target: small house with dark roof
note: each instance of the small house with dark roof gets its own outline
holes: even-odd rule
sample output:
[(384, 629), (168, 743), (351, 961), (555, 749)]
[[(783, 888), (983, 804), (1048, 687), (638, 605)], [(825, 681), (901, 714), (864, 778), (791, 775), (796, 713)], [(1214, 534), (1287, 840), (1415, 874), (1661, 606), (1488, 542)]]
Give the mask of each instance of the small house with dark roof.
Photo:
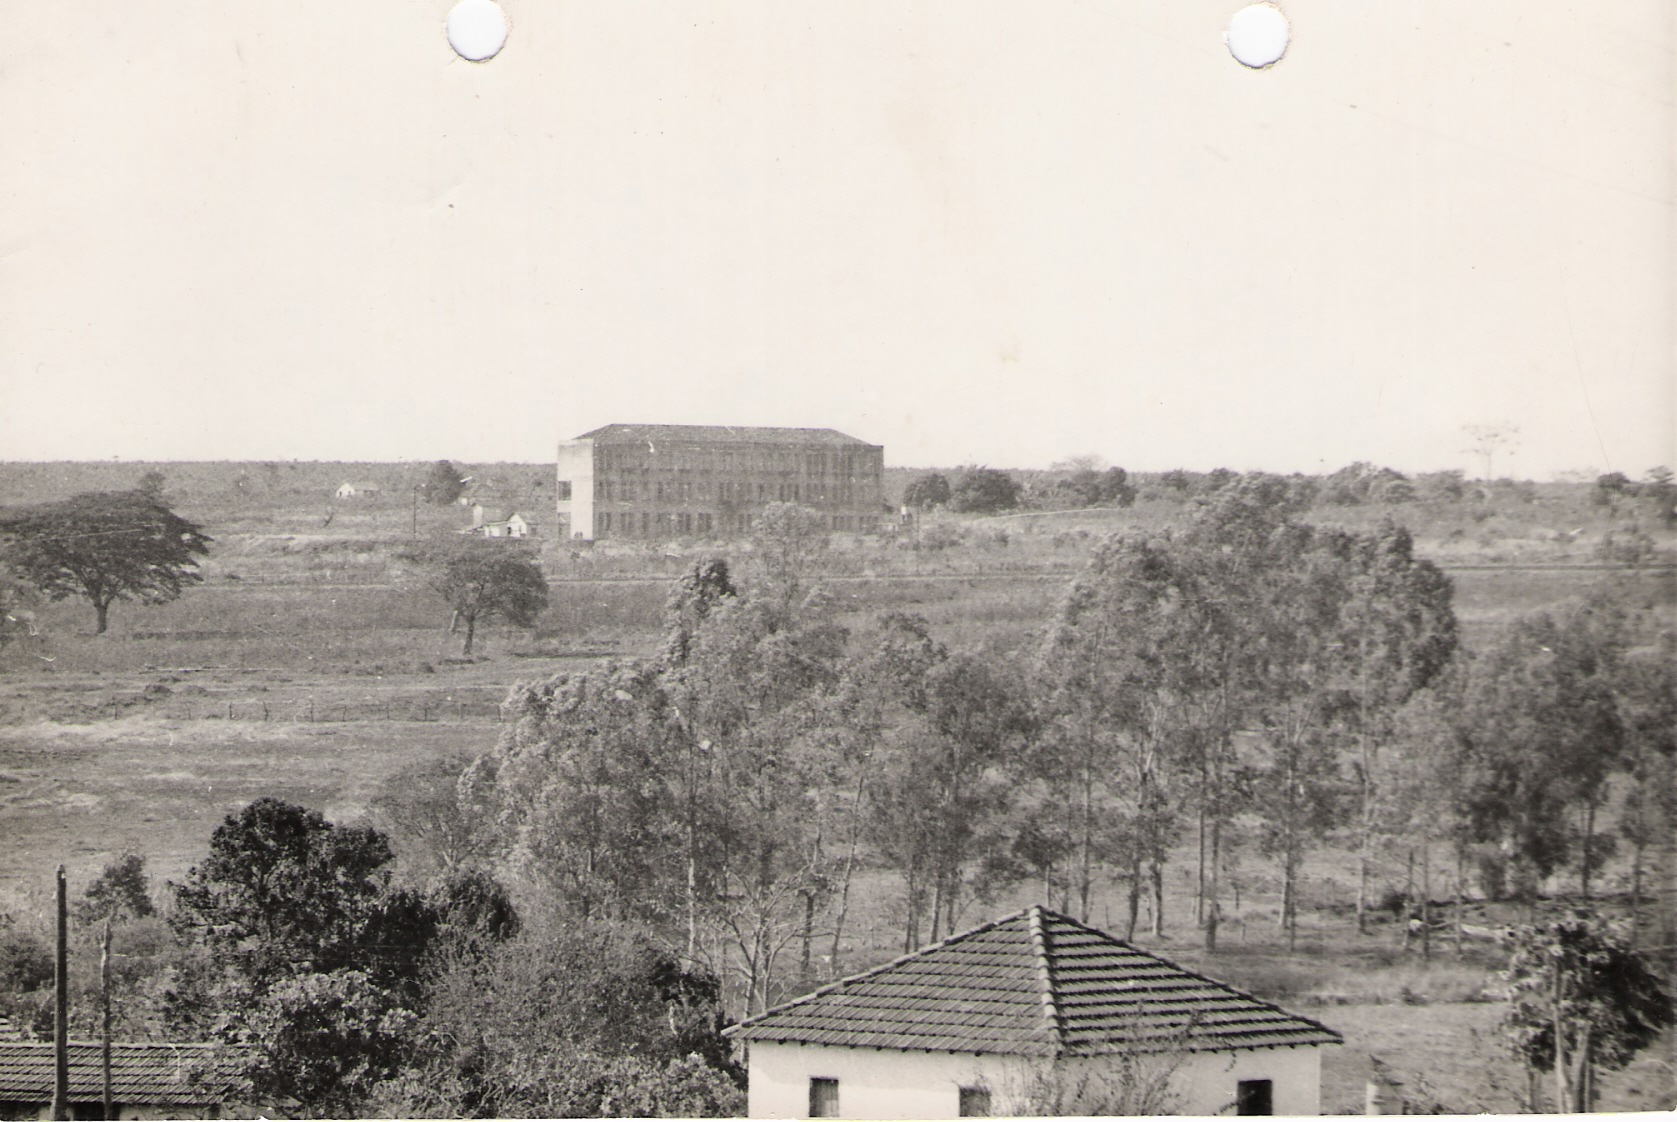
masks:
[(829, 428), (806, 428), (645, 424), (608, 424), (558, 445), (555, 536), (562, 540), (654, 539), (743, 536), (769, 504), (787, 502), (807, 507), (819, 513), (825, 530), (869, 533), (878, 529), (883, 506), (883, 449)]
[(1101, 1091), (1102, 1082), (1154, 1080), (1160, 1089), (1145, 1113), (1314, 1115), (1320, 1112), (1320, 1048), (1343, 1043), (1335, 1031), (1046, 909), (1034, 906), (843, 980), (736, 1024), (725, 1031), (747, 1047), (750, 1117), (938, 1118), (1026, 1112), (1044, 1097), (1072, 1106)]
[[(111, 1047), (112, 1118), (122, 1119), (215, 1118), (255, 1114), (239, 1110), (242, 1065), (237, 1054), (209, 1044), (113, 1043)], [(50, 1118), (55, 1074), (55, 1049), (51, 1043), (0, 1041), (0, 1119)], [(73, 1041), (69, 1042), (68, 1103), (72, 1119), (102, 1119), (104, 1089), (102, 1047), (99, 1042)]]

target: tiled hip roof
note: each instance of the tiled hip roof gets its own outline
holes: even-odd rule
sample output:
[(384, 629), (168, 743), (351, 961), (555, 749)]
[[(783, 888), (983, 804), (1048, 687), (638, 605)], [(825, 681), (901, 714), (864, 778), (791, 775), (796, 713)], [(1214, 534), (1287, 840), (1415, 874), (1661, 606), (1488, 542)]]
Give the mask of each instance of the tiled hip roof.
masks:
[(1208, 1051), (1342, 1043), (1330, 1029), (1046, 909), (1033, 907), (836, 983), (729, 1028), (741, 1040), (838, 1046), (1062, 1057), (1140, 1051)]
[[(209, 1044), (112, 1043), (112, 1100), (125, 1104), (184, 1105), (211, 1105), (227, 1102), (237, 1084), (241, 1065), (237, 1054)], [(55, 1071), (55, 1051), (51, 1043), (0, 1042), (0, 1101), (47, 1102), (52, 1098)], [(98, 1042), (72, 1041), (69, 1046), (69, 1095), (77, 1101), (98, 1100), (104, 1095), (101, 1046)]]

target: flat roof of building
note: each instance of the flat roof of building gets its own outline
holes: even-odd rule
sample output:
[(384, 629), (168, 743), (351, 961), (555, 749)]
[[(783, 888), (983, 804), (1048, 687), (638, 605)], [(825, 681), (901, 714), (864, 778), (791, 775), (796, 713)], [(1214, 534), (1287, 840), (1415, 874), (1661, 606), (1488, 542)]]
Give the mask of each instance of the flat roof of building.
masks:
[(601, 444), (651, 442), (737, 444), (817, 444), (869, 448), (878, 447), (830, 428), (808, 428), (650, 424), (625, 424), (613, 423), (582, 434), (575, 439), (589, 439)]

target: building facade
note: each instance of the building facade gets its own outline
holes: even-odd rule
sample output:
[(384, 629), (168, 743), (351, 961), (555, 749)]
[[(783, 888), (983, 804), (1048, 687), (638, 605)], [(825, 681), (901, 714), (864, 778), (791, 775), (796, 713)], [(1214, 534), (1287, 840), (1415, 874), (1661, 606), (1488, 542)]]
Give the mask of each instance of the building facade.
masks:
[(611, 424), (559, 445), (557, 472), (557, 539), (662, 539), (684, 536), (736, 536), (747, 532), (755, 518), (772, 502), (793, 502), (820, 512), (829, 531), (869, 532), (878, 529), (883, 508), (883, 449), (830, 429)]
[(751, 1118), (950, 1118), (987, 1115), (1064, 1114), (1314, 1115), (1320, 1112), (1320, 1048), (1342, 1043), (1334, 1031), (1044, 908), (1033, 907), (828, 986), (731, 1027), (726, 1033), (747, 1046), (748, 1113)]

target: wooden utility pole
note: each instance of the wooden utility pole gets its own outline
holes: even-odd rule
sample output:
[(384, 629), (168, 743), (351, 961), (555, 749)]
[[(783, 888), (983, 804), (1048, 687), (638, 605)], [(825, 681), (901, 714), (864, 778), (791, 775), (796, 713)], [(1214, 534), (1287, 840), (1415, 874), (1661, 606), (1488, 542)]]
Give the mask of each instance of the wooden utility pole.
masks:
[(56, 936), (54, 1033), (55, 1067), (51, 1113), (55, 1122), (66, 1122), (70, 1117), (68, 1098), (68, 1048), (67, 895), (65, 867), (61, 863), (56, 870)]
[(103, 1104), (102, 1117), (108, 1120), (114, 1118), (112, 1097), (111, 1012), (110, 967), (112, 931), (112, 917), (107, 914), (103, 931), (100, 967), (102, 1016), (102, 1044), (101, 1051)]

